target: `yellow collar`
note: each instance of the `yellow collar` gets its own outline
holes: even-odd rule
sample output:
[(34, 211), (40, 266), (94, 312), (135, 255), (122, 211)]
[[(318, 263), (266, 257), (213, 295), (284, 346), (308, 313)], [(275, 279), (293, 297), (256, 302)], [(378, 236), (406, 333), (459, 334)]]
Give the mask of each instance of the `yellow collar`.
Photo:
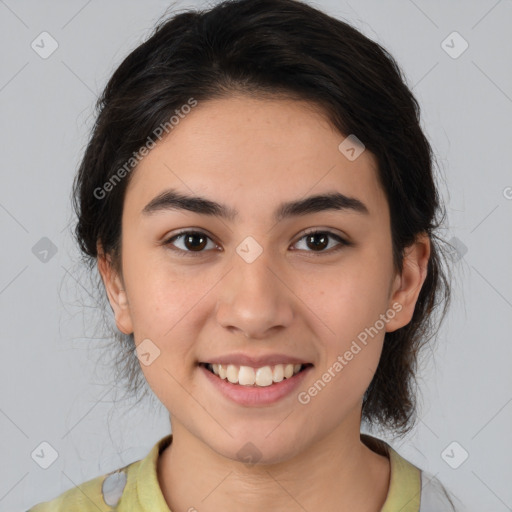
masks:
[[(421, 477), (420, 470), (402, 457), (387, 443), (377, 438), (361, 433), (361, 439), (370, 449), (389, 458), (391, 471), (390, 476), (390, 483), (387, 496), (381, 512), (419, 512), (421, 489)], [(127, 486), (137, 490), (137, 499), (144, 510), (155, 512), (170, 512), (159, 485), (157, 474), (158, 455), (172, 442), (172, 434), (169, 434), (156, 443), (146, 458), (134, 464), (139, 464), (137, 471), (129, 471)]]

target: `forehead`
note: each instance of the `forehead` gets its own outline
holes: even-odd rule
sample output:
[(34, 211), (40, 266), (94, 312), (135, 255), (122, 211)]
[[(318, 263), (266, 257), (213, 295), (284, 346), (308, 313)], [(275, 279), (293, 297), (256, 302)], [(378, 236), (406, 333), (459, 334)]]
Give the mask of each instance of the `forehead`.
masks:
[(199, 194), (233, 206), (242, 215), (249, 207), (254, 213), (254, 207), (280, 203), (286, 199), (296, 199), (302, 196), (336, 191), (364, 201), (371, 213), (376, 214), (387, 206), (378, 178), (376, 158), (367, 149), (354, 159), (349, 159), (339, 146), (347, 137), (338, 132), (329, 122), (320, 108), (312, 103), (290, 99), (260, 99), (239, 95), (232, 97), (201, 102), (179, 121), (166, 138), (162, 139), (142, 160), (134, 171), (126, 194), (125, 207), (141, 209), (156, 195), (169, 188), (179, 189), (188, 194)]

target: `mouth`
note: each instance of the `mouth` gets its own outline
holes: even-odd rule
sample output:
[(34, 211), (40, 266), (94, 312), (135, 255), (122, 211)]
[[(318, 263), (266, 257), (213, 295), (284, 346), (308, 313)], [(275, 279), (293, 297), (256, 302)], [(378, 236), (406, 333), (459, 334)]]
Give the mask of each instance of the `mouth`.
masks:
[(234, 385), (248, 387), (266, 387), (274, 385), (291, 378), (313, 366), (311, 363), (299, 364), (288, 363), (284, 364), (269, 365), (257, 368), (247, 366), (231, 364), (221, 364), (202, 362), (198, 364), (219, 378), (227, 381)]

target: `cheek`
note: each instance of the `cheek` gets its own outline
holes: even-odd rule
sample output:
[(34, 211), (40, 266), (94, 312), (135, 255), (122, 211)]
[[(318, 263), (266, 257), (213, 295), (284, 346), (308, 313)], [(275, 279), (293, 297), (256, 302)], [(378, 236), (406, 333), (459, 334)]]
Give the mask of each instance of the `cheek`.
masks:
[(322, 394), (327, 408), (329, 403), (328, 394), (333, 393), (341, 400), (345, 400), (354, 405), (359, 400), (371, 381), (378, 365), (385, 333), (386, 320), (390, 321), (393, 317), (388, 311), (388, 292), (392, 269), (391, 258), (387, 261), (381, 256), (379, 261), (378, 253), (369, 251), (347, 259), (345, 263), (328, 274), (311, 276), (301, 282), (301, 293), (307, 298), (303, 301), (314, 311), (315, 324), (314, 331), (321, 334), (322, 356), (318, 371), (322, 382), (319, 387), (328, 382), (329, 392)]
[[(191, 373), (196, 363), (194, 348), (198, 336), (200, 321), (195, 321), (200, 310), (197, 294), (191, 292), (192, 286), (182, 280), (174, 280), (154, 272), (145, 281), (132, 305), (133, 309), (132, 317), (136, 344), (142, 343), (138, 349), (142, 371), (149, 385), (160, 400), (167, 406), (171, 404), (183, 404), (190, 398), (184, 391), (184, 387), (188, 389), (192, 386)], [(145, 365), (141, 356), (142, 348), (145, 342), (150, 352), (154, 352), (155, 356), (150, 365)]]
[[(195, 363), (193, 352), (194, 342), (198, 337), (199, 322), (193, 321), (200, 310), (200, 298), (206, 291), (197, 278), (184, 272), (176, 273), (169, 264), (162, 261), (149, 261), (148, 256), (134, 250), (125, 250), (123, 261), (123, 271), (129, 299), (130, 314), (132, 321), (137, 351), (142, 371), (148, 383), (157, 396), (167, 395), (170, 400), (181, 400), (179, 393), (180, 386), (176, 382), (184, 383), (190, 374), (190, 370)], [(144, 357), (147, 352), (149, 356)]]
[[(123, 249), (123, 270), (130, 306), (130, 311), (136, 336), (151, 337), (158, 339), (168, 337), (188, 307), (190, 309), (195, 298), (195, 287), (190, 286), (191, 281), (195, 282), (196, 278), (181, 267), (172, 266), (166, 258), (165, 250), (161, 248), (151, 249), (145, 248), (143, 243), (137, 244), (127, 241)], [(131, 240), (127, 233), (126, 239)]]
[(318, 333), (323, 333), (319, 339), (321, 357), (316, 369), (315, 378), (308, 381), (306, 386), (300, 390), (303, 394), (298, 397), (301, 404), (311, 403), (317, 411), (323, 411), (321, 416), (324, 426), (338, 424), (349, 412), (358, 406), (376, 371), (380, 358), (385, 332), (385, 324), (380, 315), (386, 314), (387, 298), (386, 289), (382, 287), (376, 275), (369, 273), (359, 275), (355, 272), (345, 274), (341, 271), (336, 279), (326, 279), (321, 289), (317, 289), (316, 294), (311, 291), (307, 303), (314, 305), (315, 325), (311, 328)]
[(300, 279), (300, 287), (298, 292), (304, 301), (315, 314), (319, 322), (325, 325), (323, 330), (327, 335), (337, 349), (341, 349), (348, 343), (366, 329), (372, 327), (388, 307), (389, 295), (389, 282), (391, 278), (390, 265), (382, 261), (365, 262), (363, 257), (354, 255), (353, 261), (347, 258), (346, 262), (328, 272), (324, 271), (315, 275), (310, 274), (305, 278)]

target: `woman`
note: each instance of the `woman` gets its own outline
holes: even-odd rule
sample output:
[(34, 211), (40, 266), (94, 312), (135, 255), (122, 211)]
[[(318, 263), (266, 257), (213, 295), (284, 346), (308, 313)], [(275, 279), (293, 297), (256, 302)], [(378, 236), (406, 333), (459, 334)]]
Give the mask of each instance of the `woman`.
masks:
[(403, 458), (385, 442), (361, 432), (361, 421), (402, 434), (412, 429), (415, 413), (414, 374), (418, 350), (431, 339), (450, 296), (436, 233), (442, 208), (434, 180), (432, 150), (419, 124), (419, 108), (395, 61), (384, 49), (347, 24), (294, 0), (244, 0), (224, 2), (205, 12), (185, 12), (161, 23), (147, 41), (134, 50), (115, 71), (98, 102), (99, 115), (75, 181), (76, 233), (80, 249), (98, 269), (127, 352), (126, 373), (135, 388), (137, 369), (170, 413), (172, 433), (157, 442), (146, 458), (90, 481), (34, 508), (33, 512), (61, 510), (182, 511), (341, 510), (423, 512), (456, 510), (441, 483)]

